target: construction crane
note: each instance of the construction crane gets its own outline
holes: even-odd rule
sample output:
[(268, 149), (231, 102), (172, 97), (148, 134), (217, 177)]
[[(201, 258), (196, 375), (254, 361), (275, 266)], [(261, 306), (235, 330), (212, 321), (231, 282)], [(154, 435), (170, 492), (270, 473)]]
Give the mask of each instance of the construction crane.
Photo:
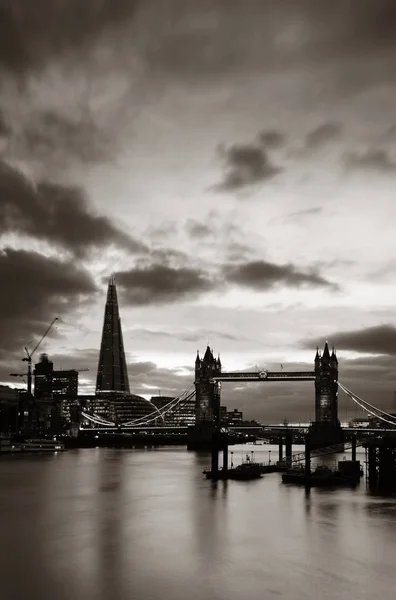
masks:
[[(24, 362), (28, 362), (27, 383), (27, 387), (28, 395), (31, 396), (32, 390), (32, 370), (31, 366), (32, 362), (32, 358), (35, 353), (47, 335), (54, 324), (58, 319), (58, 317), (55, 317), (50, 324), (33, 350), (30, 353), (27, 347), (24, 348), (27, 356), (21, 359)], [(27, 374), (9, 374), (12, 376), (24, 376)]]

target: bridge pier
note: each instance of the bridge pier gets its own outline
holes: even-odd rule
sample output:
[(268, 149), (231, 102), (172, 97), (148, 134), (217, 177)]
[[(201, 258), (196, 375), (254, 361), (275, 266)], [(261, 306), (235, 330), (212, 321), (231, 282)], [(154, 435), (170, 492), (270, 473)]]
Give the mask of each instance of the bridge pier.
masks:
[(211, 455), (211, 464), (212, 480), (218, 480), (219, 464), (219, 431), (214, 430), (212, 434)]
[(351, 459), (352, 461), (356, 461), (356, 435), (352, 435), (351, 442), (352, 446), (351, 447)]
[(224, 434), (223, 435), (223, 441), (222, 439), (223, 445), (223, 470), (225, 475), (228, 471), (228, 434), (226, 433)]
[(278, 457), (279, 462), (282, 462), (283, 458), (283, 437), (281, 436), (279, 436), (279, 459)]
[(286, 463), (291, 466), (292, 450), (292, 435), (293, 434), (289, 433), (285, 435), (285, 445)]

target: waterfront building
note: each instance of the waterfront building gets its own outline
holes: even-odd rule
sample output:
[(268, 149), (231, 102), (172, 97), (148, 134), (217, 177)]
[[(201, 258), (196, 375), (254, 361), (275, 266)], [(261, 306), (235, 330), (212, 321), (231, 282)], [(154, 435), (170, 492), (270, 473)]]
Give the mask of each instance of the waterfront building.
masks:
[[(176, 426), (186, 426), (195, 424), (195, 410), (196, 404), (195, 396), (179, 403), (168, 413), (164, 415), (164, 424)], [(153, 396), (150, 400), (152, 404), (160, 410), (175, 399), (175, 397), (165, 396)], [(158, 418), (158, 423), (161, 421)]]
[(60, 427), (59, 418), (70, 422), (70, 414), (71, 406), (77, 403), (78, 389), (78, 371), (74, 369), (68, 370), (54, 370), (53, 362), (49, 358), (47, 354), (41, 354), (39, 362), (35, 364), (34, 375), (34, 396), (40, 415), (40, 420), (44, 429)]

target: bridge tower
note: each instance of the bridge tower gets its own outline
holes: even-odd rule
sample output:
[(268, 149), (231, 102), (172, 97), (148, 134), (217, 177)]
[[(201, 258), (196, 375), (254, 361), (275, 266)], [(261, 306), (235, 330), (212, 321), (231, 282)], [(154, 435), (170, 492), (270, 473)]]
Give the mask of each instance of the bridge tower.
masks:
[(202, 360), (199, 356), (198, 350), (195, 365), (195, 378), (196, 400), (195, 411), (196, 425), (217, 423), (220, 413), (220, 386), (218, 382), (211, 381), (211, 379), (221, 373), (221, 365), (220, 358), (216, 359), (213, 354), (213, 352), (208, 345)]
[(322, 447), (343, 442), (343, 434), (338, 417), (338, 360), (333, 346), (331, 355), (330, 353), (327, 340), (322, 355), (320, 355), (318, 347), (314, 361), (315, 381), (315, 421), (311, 427), (311, 436), (313, 447)]
[(213, 382), (213, 378), (221, 373), (221, 363), (220, 358), (215, 358), (211, 349), (208, 344), (203, 358), (201, 360), (198, 350), (195, 362), (195, 387), (196, 393), (195, 416), (195, 426), (189, 429), (187, 445), (189, 449), (208, 449), (212, 447), (212, 440), (213, 432), (219, 428), (220, 412), (220, 382)]

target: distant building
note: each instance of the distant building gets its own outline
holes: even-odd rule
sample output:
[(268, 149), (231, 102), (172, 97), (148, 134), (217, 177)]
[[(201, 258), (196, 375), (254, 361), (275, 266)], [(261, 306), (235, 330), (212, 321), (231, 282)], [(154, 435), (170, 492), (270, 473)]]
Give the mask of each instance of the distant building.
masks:
[(238, 410), (239, 409), (233, 409), (235, 410), (226, 413), (227, 415), (227, 425), (230, 426), (238, 426), (242, 425), (243, 421), (243, 412)]
[(34, 375), (34, 397), (40, 406), (41, 420), (45, 428), (61, 427), (60, 422), (55, 425), (55, 421), (62, 418), (67, 421), (70, 421), (70, 414), (71, 406), (77, 403), (78, 389), (78, 371), (73, 369), (71, 370), (54, 370), (52, 361), (50, 361), (47, 354), (41, 354), (39, 362), (35, 364)]
[(19, 413), (20, 405), (20, 390), (6, 386), (0, 385), (0, 434), (18, 433), (20, 417)]
[(34, 377), (34, 399), (48, 399), (52, 398), (52, 388), (53, 366), (53, 362), (49, 360), (48, 354), (41, 354), (39, 362), (35, 364), (35, 368), (33, 373)]
[(96, 392), (112, 392), (130, 394), (129, 383), (124, 349), (116, 286), (114, 276), (112, 276), (109, 281), (106, 302), (98, 367), (96, 387)]
[[(161, 409), (165, 409), (164, 416), (163, 414), (164, 423), (168, 425), (181, 426), (195, 425), (195, 397), (181, 402), (177, 404), (168, 412), (166, 412), (166, 406), (170, 404), (176, 397), (162, 396), (153, 396), (150, 400), (155, 407), (161, 412)], [(157, 423), (160, 423), (161, 419), (159, 417)]]
[[(154, 408), (148, 401), (141, 397), (130, 393), (130, 391), (119, 310), (115, 279), (113, 275), (109, 280), (105, 308), (96, 384), (96, 394), (91, 400), (87, 401), (87, 412), (108, 421), (119, 424), (131, 421), (139, 421), (153, 412)], [(97, 426), (86, 418), (86, 425)]]

